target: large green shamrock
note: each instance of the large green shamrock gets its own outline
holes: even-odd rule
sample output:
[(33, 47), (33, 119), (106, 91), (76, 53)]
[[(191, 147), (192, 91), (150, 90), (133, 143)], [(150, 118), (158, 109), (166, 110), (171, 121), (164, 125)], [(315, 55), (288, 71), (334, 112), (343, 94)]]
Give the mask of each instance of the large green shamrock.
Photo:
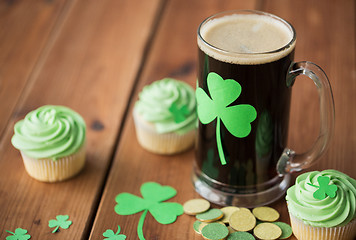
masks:
[(69, 227), (72, 223), (72, 221), (66, 221), (70, 218), (69, 217), (68, 215), (57, 215), (56, 218), (56, 220), (49, 220), (49, 222), (48, 226), (51, 228), (55, 227), (55, 229), (51, 232), (53, 233), (57, 232), (57, 231), (59, 228), (60, 227), (64, 229), (68, 229)]
[(326, 198), (326, 196), (330, 196), (328, 197), (333, 198), (336, 196), (337, 186), (334, 184), (330, 184), (329, 186), (330, 180), (330, 178), (326, 176), (319, 176), (317, 179), (319, 186), (318, 186), (308, 183), (311, 186), (318, 188), (313, 194), (313, 196), (315, 199), (322, 200)]
[(16, 232), (12, 232), (7, 230), (5, 231), (13, 235), (9, 236), (8, 237), (7, 235), (6, 240), (27, 240), (31, 238), (32, 237), (28, 234), (26, 234), (27, 232), (27, 230), (20, 228), (18, 228), (14, 231)]
[(177, 192), (175, 189), (169, 186), (161, 186), (160, 184), (153, 182), (147, 182), (142, 185), (140, 191), (143, 197), (141, 198), (129, 193), (122, 193), (116, 196), (115, 201), (116, 199), (117, 204), (115, 207), (115, 212), (120, 215), (129, 215), (144, 211), (140, 218), (137, 229), (138, 236), (140, 240), (144, 240), (143, 231), (143, 225), (145, 217), (149, 211), (156, 220), (157, 221), (162, 224), (169, 224), (174, 222), (178, 216), (183, 214), (183, 208), (181, 204), (172, 202), (163, 202), (175, 196)]
[(219, 155), (222, 165), (226, 164), (225, 156), (222, 145), (220, 130), (220, 120), (222, 121), (229, 132), (234, 136), (239, 138), (243, 138), (249, 135), (251, 131), (251, 122), (255, 120), (257, 116), (257, 113), (254, 107), (248, 104), (241, 104), (232, 106), (228, 106), (239, 97), (242, 91), (241, 86), (238, 82), (232, 79), (228, 79), (224, 80), (221, 76), (214, 72), (210, 72), (207, 77), (207, 84), (211, 99), (202, 88), (197, 88), (196, 91), (198, 117), (202, 124), (208, 124), (216, 118), (217, 119), (216, 132), (216, 138)]
[(125, 240), (126, 238), (126, 236), (122, 234), (119, 234), (121, 229), (119, 225), (118, 224), (118, 229), (116, 233), (114, 233), (114, 231), (110, 229), (106, 230), (103, 234), (104, 237), (106, 237), (105, 240)]

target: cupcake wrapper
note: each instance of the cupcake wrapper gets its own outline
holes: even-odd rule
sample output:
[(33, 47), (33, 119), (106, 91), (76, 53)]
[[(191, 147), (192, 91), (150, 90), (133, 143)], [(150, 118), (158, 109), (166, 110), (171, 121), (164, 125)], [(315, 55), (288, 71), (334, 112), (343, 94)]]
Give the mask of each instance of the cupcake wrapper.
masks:
[(314, 227), (307, 225), (302, 221), (290, 214), (291, 223), (293, 231), (293, 233), (298, 240), (354, 240), (356, 235), (356, 219), (352, 220), (351, 222), (344, 226), (338, 227), (329, 227), (331, 228), (323, 227)]
[(48, 159), (37, 159), (31, 158), (27, 156), (22, 152), (21, 153), (27, 173), (32, 177), (40, 181), (47, 182), (56, 182), (65, 180), (77, 174), (81, 171), (84, 166), (86, 149), (85, 143), (77, 152), (69, 156), (60, 158), (56, 160)]
[(184, 151), (193, 146), (195, 139), (195, 131), (194, 129), (184, 134), (178, 134), (173, 132), (167, 133), (157, 133), (155, 129), (153, 124), (147, 123), (141, 118), (134, 113), (134, 119), (136, 130), (137, 139), (142, 147), (151, 152), (159, 154), (173, 154)]

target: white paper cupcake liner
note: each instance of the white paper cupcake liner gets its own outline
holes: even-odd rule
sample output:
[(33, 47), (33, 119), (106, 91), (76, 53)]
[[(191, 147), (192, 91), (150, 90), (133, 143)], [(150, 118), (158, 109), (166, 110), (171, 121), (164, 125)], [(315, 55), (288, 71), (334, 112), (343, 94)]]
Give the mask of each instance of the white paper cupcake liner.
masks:
[(195, 129), (191, 130), (184, 134), (178, 134), (174, 132), (166, 133), (157, 133), (155, 129), (153, 124), (148, 123), (134, 113), (134, 119), (136, 130), (137, 139), (142, 147), (151, 152), (159, 154), (173, 154), (181, 152), (188, 149), (194, 145), (195, 137)]
[(354, 240), (356, 236), (356, 218), (346, 225), (341, 227), (314, 227), (307, 225), (302, 221), (297, 218), (290, 213), (291, 224), (293, 231), (293, 233), (298, 240)]
[(40, 181), (47, 182), (56, 182), (65, 180), (79, 173), (82, 169), (84, 167), (86, 150), (85, 144), (75, 153), (66, 157), (63, 157), (56, 160), (48, 159), (36, 159), (26, 156), (22, 151), (21, 154), (24, 162), (25, 168), (29, 175), (34, 178)]

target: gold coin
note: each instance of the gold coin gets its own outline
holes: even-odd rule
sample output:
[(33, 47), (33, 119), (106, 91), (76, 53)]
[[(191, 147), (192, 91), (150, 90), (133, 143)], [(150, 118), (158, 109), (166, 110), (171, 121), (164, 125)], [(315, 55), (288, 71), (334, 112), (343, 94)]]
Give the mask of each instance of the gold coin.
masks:
[(216, 208), (212, 208), (214, 209), (210, 209), (207, 211), (196, 215), (196, 219), (203, 222), (214, 222), (221, 219), (223, 216), (223, 214), (221, 210)]
[(191, 199), (184, 203), (183, 208), (185, 213), (189, 215), (194, 215), (205, 212), (206, 211), (210, 208), (210, 204), (207, 200), (203, 199)]
[(252, 210), (252, 212), (255, 216), (258, 219), (262, 221), (271, 222), (277, 221), (280, 216), (280, 214), (274, 209), (273, 208), (264, 206), (265, 207), (257, 207)]
[[(198, 232), (201, 234), (202, 229), (207, 225), (212, 223), (208, 222), (201, 222), (200, 226), (199, 224)], [(214, 223), (218, 223), (221, 224), (225, 226), (226, 225), (222, 222), (220, 221), (218, 221)]]
[(203, 223), (197, 220), (193, 223), (193, 227), (194, 231), (198, 234), (201, 234), (200, 225)]
[(198, 230), (201, 235), (201, 232), (202, 228), (203, 228), (210, 223), (206, 222), (201, 222), (201, 224), (199, 226)]
[(261, 223), (254, 228), (253, 232), (256, 237), (262, 240), (274, 240), (279, 238), (282, 234), (282, 230), (276, 225), (272, 223)]
[(224, 216), (221, 220), (221, 221), (225, 223), (229, 223), (229, 219), (230, 219), (232, 213), (238, 210), (239, 210), (239, 208), (234, 206), (230, 206), (226, 207), (219, 209), (223, 212)]
[(239, 208), (239, 210), (238, 210), (233, 213), (232, 214), (229, 220), (229, 223), (232, 228), (237, 231), (249, 231), (253, 229), (255, 227), (256, 223), (256, 219), (249, 209), (245, 208)]
[(201, 231), (203, 238), (209, 240), (222, 240), (226, 238), (228, 236), (229, 232), (225, 224), (220, 224), (216, 222), (215, 223), (211, 223), (205, 226)]
[(235, 230), (230, 226), (227, 227), (229, 231), (229, 234), (236, 232), (236, 230)]
[(277, 225), (282, 231), (282, 235), (278, 238), (281, 239), (286, 239), (290, 237), (293, 233), (291, 226), (289, 224), (282, 222), (273, 222), (273, 224)]

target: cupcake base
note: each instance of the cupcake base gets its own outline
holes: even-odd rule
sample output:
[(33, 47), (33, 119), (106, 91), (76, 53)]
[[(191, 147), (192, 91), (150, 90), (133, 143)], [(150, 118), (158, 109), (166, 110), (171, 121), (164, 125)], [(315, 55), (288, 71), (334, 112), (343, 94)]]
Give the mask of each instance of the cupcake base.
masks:
[(29, 175), (37, 180), (45, 182), (56, 182), (65, 180), (70, 178), (74, 176), (80, 172), (84, 166), (85, 162), (85, 158), (86, 148), (84, 144), (77, 152), (69, 156), (60, 158), (56, 160), (48, 159), (37, 159), (31, 158), (27, 156), (22, 152), (21, 153), (24, 163), (26, 171)]
[(179, 134), (174, 132), (164, 133), (157, 133), (153, 124), (149, 123), (144, 120), (134, 111), (134, 119), (136, 130), (137, 139), (142, 147), (151, 152), (159, 154), (168, 154), (166, 155), (178, 153), (188, 149), (194, 145), (195, 137), (195, 129), (193, 129), (184, 134)]
[(344, 226), (338, 227), (329, 227), (331, 228), (323, 227), (314, 227), (307, 225), (302, 221), (290, 214), (291, 224), (293, 231), (293, 233), (298, 240), (354, 240), (356, 236), (356, 219), (353, 219), (351, 222)]

